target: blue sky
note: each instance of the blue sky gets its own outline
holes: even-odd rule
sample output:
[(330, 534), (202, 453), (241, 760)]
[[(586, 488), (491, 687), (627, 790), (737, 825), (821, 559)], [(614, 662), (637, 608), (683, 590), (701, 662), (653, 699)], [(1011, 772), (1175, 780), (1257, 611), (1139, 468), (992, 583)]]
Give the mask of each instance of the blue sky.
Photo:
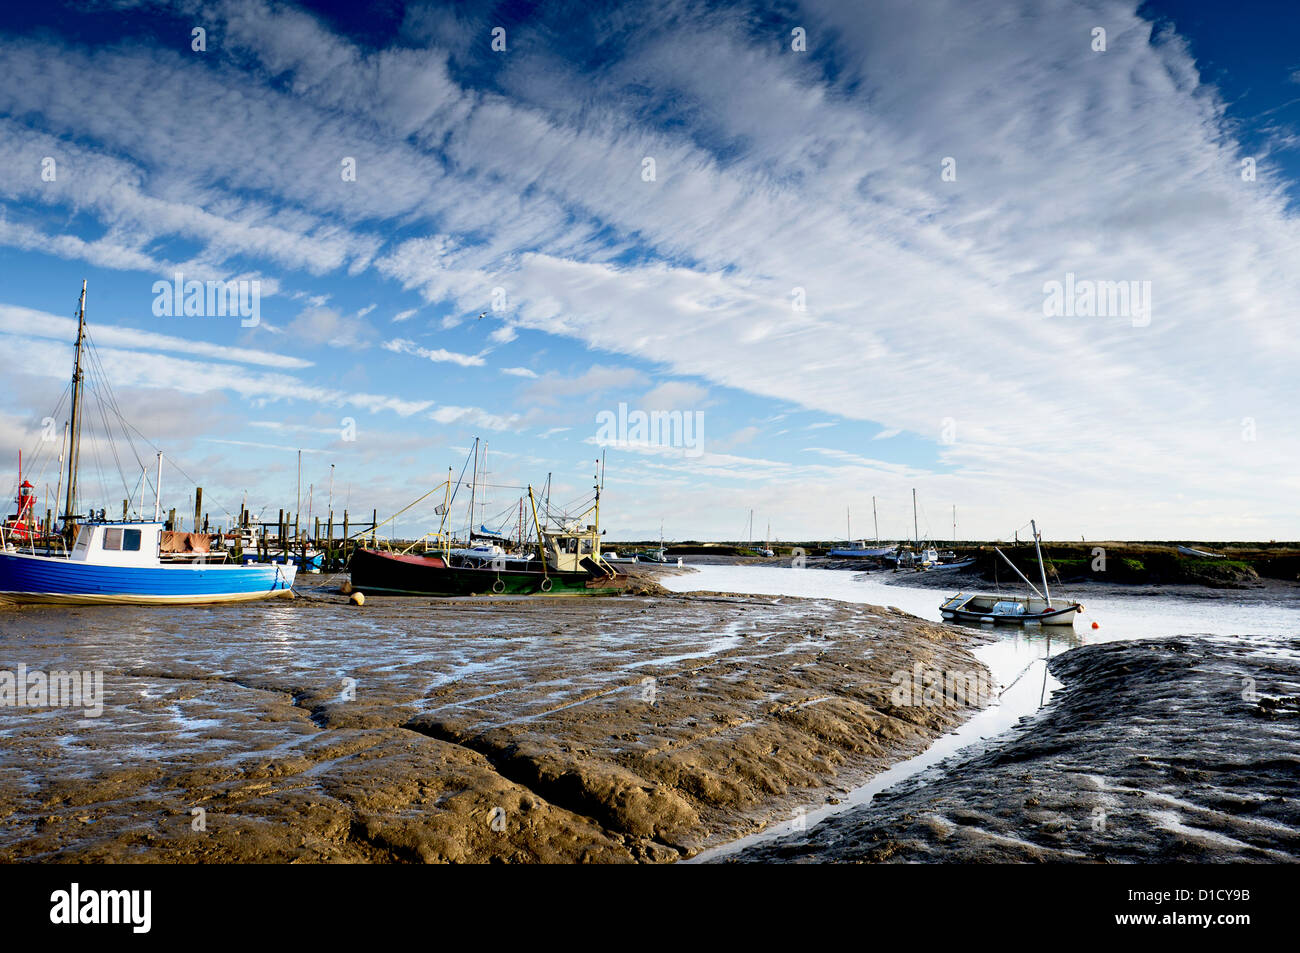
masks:
[[(218, 4), (136, 3), (6, 10), (0, 27), (0, 269), (0, 341), (12, 357), (0, 387), (0, 455), (23, 454), (42, 494), (58, 481), (46, 425), (69, 378), (75, 298), (87, 278), (90, 329), (123, 415), (201, 485), (216, 518), (247, 500), (255, 512), (294, 506), (298, 449), (319, 515), (333, 464), (336, 510), (394, 512), (460, 466), (476, 435), (488, 442), (492, 489), (485, 516), (511, 511), (518, 487), (554, 474), (555, 500), (580, 499), (602, 449), (609, 453), (603, 523), (613, 537), (742, 538), (752, 509), (756, 536), (824, 538), (871, 535), (871, 496), (876, 496), (882, 536), (911, 536), (911, 488), (919, 491), (922, 535), (948, 538), (955, 504), (961, 537), (1003, 538), (1036, 516), (1049, 538), (1294, 538), (1299, 535), (1294, 314), (1300, 93), (1299, 20), (1269, 4), (880, 2), (759, 5), (385, 4), (378, 13), (234, 0)], [(185, 278), (257, 283), (261, 319), (155, 315), (155, 281)], [(1070, 275), (1084, 281), (1149, 283), (1150, 314), (1045, 315), (1045, 286)], [(699, 446), (602, 444), (596, 417), (620, 407), (703, 416)], [(91, 504), (116, 510), (140, 477), (131, 448), (110, 449), (93, 419), (82, 486)], [(172, 468), (164, 476), (164, 506), (189, 509), (191, 484)], [(435, 519), (423, 506), (397, 524), (409, 534)]]

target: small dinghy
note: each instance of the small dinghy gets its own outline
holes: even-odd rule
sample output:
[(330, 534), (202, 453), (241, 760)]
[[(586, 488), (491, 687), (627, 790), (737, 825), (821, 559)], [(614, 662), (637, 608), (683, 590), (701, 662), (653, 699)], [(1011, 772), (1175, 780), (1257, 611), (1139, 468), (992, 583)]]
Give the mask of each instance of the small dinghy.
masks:
[(982, 623), (1015, 624), (1037, 623), (1048, 625), (1072, 625), (1076, 614), (1084, 610), (1080, 603), (1058, 601), (1050, 605), (1044, 599), (1032, 596), (1010, 596), (1003, 594), (958, 593), (947, 600), (939, 607), (944, 620), (978, 624)]
[(1039, 590), (999, 548), (993, 547), (1033, 592), (1033, 596), (1017, 596), (1001, 594), (957, 593), (943, 602), (939, 608), (944, 620), (970, 624), (1005, 623), (1014, 624), (1073, 625), (1075, 616), (1083, 611), (1082, 604), (1066, 599), (1052, 601), (1041, 551), (1041, 539), (1035, 523), (1031, 521), (1043, 589)]

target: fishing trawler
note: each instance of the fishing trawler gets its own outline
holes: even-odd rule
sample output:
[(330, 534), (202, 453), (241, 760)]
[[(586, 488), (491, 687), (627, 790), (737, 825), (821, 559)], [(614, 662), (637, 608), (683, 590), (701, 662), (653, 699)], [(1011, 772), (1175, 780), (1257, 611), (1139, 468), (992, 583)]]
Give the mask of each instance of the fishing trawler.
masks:
[[(67, 494), (61, 533), (56, 538), (46, 526), (45, 545), (39, 547), (29, 504), (24, 512), (21, 496), (31, 485), (20, 487), (20, 513), (26, 513), (24, 532), (17, 532), (8, 523), (0, 524), (0, 600), (23, 603), (121, 604), (205, 604), (259, 599), (271, 596), (290, 596), (296, 566), (211, 564), (202, 553), (188, 562), (164, 561), (165, 523), (160, 519), (162, 455), (159, 451), (153, 519), (108, 520), (103, 509), (78, 517), (78, 466), (84, 383), (82, 354), (87, 342), (85, 315), (86, 284), (83, 280), (78, 313), (78, 326), (71, 391), (71, 411), (67, 460)], [(101, 399), (101, 411), (113, 413), (114, 401)]]
[(445, 485), (450, 496), (438, 510), (444, 517), (444, 525), (431, 536), (433, 544), (421, 552), (393, 552), (375, 548), (357, 548), (349, 561), (350, 589), (373, 594), (443, 596), (493, 595), (599, 595), (623, 592), (630, 581), (601, 555), (599, 513), (603, 467), (590, 506), (572, 517), (552, 518), (549, 505), (543, 507), (548, 517), (539, 517), (538, 501), (530, 484), (527, 488), (527, 498), (540, 554), (525, 552), (508, 553), (499, 543), (480, 546), (456, 546), (445, 530), (445, 516), (453, 503), (450, 478)]

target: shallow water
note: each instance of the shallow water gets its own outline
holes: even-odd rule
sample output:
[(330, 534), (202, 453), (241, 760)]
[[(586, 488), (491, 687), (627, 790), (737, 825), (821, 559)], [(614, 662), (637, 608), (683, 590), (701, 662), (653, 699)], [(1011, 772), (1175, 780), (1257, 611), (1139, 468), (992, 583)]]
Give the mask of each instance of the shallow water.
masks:
[[(1197, 634), (1291, 636), (1300, 631), (1300, 602), (1261, 599), (1229, 594), (1214, 598), (1180, 595), (1126, 595), (1118, 593), (1088, 596), (1074, 627), (981, 626), (981, 630), (997, 635), (999, 640), (972, 650), (991, 671), (1000, 691), (997, 701), (936, 742), (922, 754), (899, 763), (852, 792), (837, 805), (811, 807), (788, 822), (699, 855), (694, 861), (708, 861), (757, 843), (811, 828), (827, 817), (870, 802), (876, 794), (931, 767), (978, 742), (995, 738), (1046, 704), (1060, 683), (1047, 672), (1046, 659), (1080, 645), (1129, 639)], [(899, 577), (846, 571), (727, 565), (698, 565), (692, 571), (660, 579), (664, 586), (675, 592), (710, 591), (797, 596), (892, 606), (928, 620), (942, 622), (938, 607), (949, 591), (885, 582)], [(1052, 598), (1071, 594), (1066, 586)]]

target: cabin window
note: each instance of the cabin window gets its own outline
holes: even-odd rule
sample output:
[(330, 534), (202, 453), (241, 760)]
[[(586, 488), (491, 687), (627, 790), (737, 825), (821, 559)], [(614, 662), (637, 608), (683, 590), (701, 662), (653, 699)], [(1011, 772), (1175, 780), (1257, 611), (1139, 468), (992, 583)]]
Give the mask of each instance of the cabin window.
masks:
[(102, 544), (102, 549), (117, 551), (122, 549), (122, 530), (118, 529), (105, 529)]
[(593, 545), (592, 540), (584, 538), (580, 541), (579, 552), (581, 554), (590, 554), (593, 550)]
[(139, 551), (141, 547), (141, 531), (137, 529), (129, 529), (123, 531), (122, 544), (121, 548), (125, 551)]
[(74, 549), (80, 551), (88, 549), (92, 534), (89, 528), (83, 524), (77, 524), (76, 529), (76, 535), (74, 545)]

